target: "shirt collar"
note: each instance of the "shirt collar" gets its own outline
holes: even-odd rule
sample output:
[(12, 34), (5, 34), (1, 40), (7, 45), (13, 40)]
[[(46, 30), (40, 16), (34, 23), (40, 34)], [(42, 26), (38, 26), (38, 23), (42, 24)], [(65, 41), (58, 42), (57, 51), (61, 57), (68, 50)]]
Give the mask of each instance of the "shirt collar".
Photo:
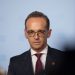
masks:
[[(48, 45), (40, 52), (39, 53), (47, 54), (48, 49)], [(32, 56), (37, 53), (36, 51), (31, 48), (31, 54)]]

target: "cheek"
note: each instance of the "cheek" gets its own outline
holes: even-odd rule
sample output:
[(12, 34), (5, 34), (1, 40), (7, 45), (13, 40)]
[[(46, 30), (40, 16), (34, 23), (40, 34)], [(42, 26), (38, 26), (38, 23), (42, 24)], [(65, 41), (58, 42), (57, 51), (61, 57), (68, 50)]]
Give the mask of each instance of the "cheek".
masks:
[(28, 38), (28, 41), (31, 42), (33, 40), (30, 38)]
[(41, 43), (45, 43), (47, 40), (47, 39), (45, 36), (44, 38), (39, 39), (43, 42)]
[(32, 44), (33, 40), (33, 38), (28, 38), (29, 43)]

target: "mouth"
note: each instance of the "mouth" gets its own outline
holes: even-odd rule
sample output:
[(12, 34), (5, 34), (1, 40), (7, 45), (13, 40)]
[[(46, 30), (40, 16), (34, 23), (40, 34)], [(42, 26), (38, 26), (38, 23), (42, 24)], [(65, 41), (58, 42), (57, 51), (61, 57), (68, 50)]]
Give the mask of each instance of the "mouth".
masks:
[(40, 42), (34, 42), (35, 45), (40, 45)]

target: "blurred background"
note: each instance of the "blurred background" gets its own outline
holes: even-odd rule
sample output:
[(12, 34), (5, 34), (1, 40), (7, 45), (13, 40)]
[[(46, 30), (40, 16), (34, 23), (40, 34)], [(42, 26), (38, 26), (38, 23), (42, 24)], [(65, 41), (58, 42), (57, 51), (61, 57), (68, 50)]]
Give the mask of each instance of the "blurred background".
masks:
[(24, 52), (29, 49), (29, 44), (26, 38), (25, 39), (24, 30), (24, 23), (25, 19), (29, 13), (31, 13), (33, 11), (40, 11), (47, 15), (50, 20), (51, 24), (52, 34), (50, 38), (48, 39), (48, 43), (50, 46), (63, 51), (70, 50), (75, 50), (70, 48), (74, 48), (75, 42), (75, 0), (0, 0), (0, 67), (2, 72), (6, 72), (8, 69), (9, 61), (12, 56), (18, 55)]

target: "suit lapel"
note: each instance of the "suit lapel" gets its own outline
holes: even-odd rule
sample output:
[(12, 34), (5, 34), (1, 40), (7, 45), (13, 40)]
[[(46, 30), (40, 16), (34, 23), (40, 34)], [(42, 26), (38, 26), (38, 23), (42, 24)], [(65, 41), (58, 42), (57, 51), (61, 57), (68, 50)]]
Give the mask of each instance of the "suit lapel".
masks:
[(46, 60), (45, 71), (46, 75), (58, 75), (63, 74), (63, 63), (64, 61), (63, 52), (60, 51), (52, 48), (48, 47), (47, 59)]
[(34, 75), (33, 70), (32, 64), (32, 60), (30, 50), (26, 53), (24, 60), (25, 68), (24, 68), (26, 72), (26, 75)]
[(52, 51), (50, 47), (48, 47), (48, 51), (46, 60), (45, 71), (46, 75), (49, 75), (49, 72), (51, 75), (51, 73), (55, 67), (55, 62), (54, 57), (52, 53)]

